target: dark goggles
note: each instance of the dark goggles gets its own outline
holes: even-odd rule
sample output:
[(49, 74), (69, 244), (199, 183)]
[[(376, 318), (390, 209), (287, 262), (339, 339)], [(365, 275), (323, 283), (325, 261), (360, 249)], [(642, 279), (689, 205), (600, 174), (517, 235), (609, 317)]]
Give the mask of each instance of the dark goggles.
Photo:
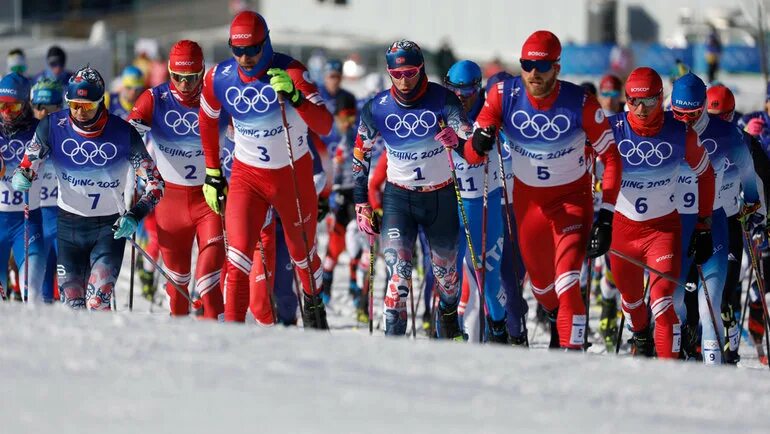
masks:
[(244, 55), (248, 57), (252, 57), (258, 55), (262, 50), (264, 45), (264, 41), (263, 41), (255, 45), (252, 45), (243, 47), (239, 46), (234, 46), (230, 44), (231, 51), (236, 57), (240, 57)]
[(461, 98), (469, 98), (477, 94), (480, 89), (480, 85), (456, 85), (448, 81), (445, 81), (445, 86), (457, 96)]
[(526, 72), (530, 72), (533, 70), (543, 73), (549, 72), (553, 67), (556, 61), (546, 60), (529, 60), (521, 59), (520, 62), (522, 70)]

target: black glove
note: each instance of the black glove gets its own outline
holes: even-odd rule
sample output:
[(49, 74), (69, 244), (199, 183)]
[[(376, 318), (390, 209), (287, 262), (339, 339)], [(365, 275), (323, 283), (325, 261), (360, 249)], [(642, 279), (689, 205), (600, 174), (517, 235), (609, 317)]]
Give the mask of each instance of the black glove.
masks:
[(317, 221), (320, 222), (325, 218), (330, 209), (328, 197), (318, 197), (318, 210)]
[(600, 209), (598, 216), (592, 227), (589, 241), (587, 249), (587, 256), (591, 259), (604, 255), (610, 248), (612, 239), (612, 226), (613, 212), (606, 209)]
[(472, 139), (472, 146), (475, 152), (480, 156), (484, 156), (493, 148), (495, 141), (495, 126), (489, 126), (484, 128), (479, 128), (474, 131)]
[(702, 265), (713, 255), (713, 243), (712, 234), (710, 228), (710, 218), (698, 218), (698, 222), (690, 240), (688, 251), (688, 256), (693, 257), (696, 265)]

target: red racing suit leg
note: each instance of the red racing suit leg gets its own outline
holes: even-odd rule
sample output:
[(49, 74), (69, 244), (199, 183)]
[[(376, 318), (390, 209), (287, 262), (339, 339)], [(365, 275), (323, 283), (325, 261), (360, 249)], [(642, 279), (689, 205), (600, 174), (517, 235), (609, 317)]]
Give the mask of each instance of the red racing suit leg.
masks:
[[(225, 306), (225, 321), (244, 321), (250, 298), (249, 276), (253, 263), (253, 253), (265, 219), (268, 207), (272, 205), (284, 223), (284, 231), (290, 256), (295, 264), (306, 294), (311, 293), (309, 268), (312, 268), (316, 284), (316, 293), (320, 289), (321, 268), (315, 245), (317, 202), (312, 173), (312, 158), (310, 154), (306, 154), (294, 163), (294, 174), (290, 166), (274, 169), (257, 168), (234, 159), (230, 182), (225, 220), (228, 233), (227, 272)], [(291, 176), (296, 176), (302, 208), (304, 224), (300, 224)], [(307, 263), (305, 246), (302, 233), (303, 227), (307, 232), (311, 261), (310, 267)]]
[[(168, 191), (155, 210), (159, 248), (169, 273), (177, 284), (186, 290), (191, 278), (191, 260), (193, 239), (198, 238), (198, 256), (195, 275), (196, 282), (195, 286), (202, 298), (204, 310), (204, 319), (217, 319), (224, 309), (220, 284), (220, 271), (225, 258), (220, 218), (206, 204), (200, 187), (181, 186), (167, 183)], [(171, 283), (166, 283), (166, 291), (170, 298), (171, 315), (187, 315), (189, 311), (189, 302), (174, 287)]]
[[(159, 246), (157, 221), (154, 209), (143, 219), (144, 227), (148, 237), (145, 251), (157, 262), (159, 258)], [(153, 269), (151, 265), (146, 264), (145, 267), (149, 266)]]
[(553, 187), (531, 187), (516, 180), (514, 210), (518, 228), (522, 259), (529, 274), (534, 295), (546, 310), (552, 311), (558, 308), (557, 325), (561, 348), (582, 348), (586, 324), (586, 313), (579, 286), (580, 269), (584, 259), (593, 216), (593, 201), (590, 191), (590, 178), (586, 175), (572, 183)]
[[(681, 263), (681, 228), (679, 215), (676, 211), (671, 214), (642, 222), (632, 221), (617, 211), (613, 219), (612, 248), (640, 261), (659, 271), (672, 276), (679, 276)], [(652, 273), (649, 282), (650, 306), (655, 322), (654, 339), (658, 358), (677, 358), (680, 350), (681, 337), (680, 324), (673, 305), (673, 294), (677, 284)], [(647, 307), (644, 301), (644, 273), (641, 268), (615, 255), (610, 254), (611, 270), (622, 299), (622, 307), (628, 324), (634, 332), (648, 327), (650, 320)]]
[(250, 301), (249, 306), (252, 314), (257, 322), (262, 325), (270, 325), (274, 324), (273, 306), (270, 295), (274, 287), (275, 273), (271, 270), (275, 270), (276, 264), (275, 254), (276, 248), (276, 234), (275, 236), (276, 227), (275, 218), (269, 224), (262, 228), (260, 236), (264, 252), (264, 263), (262, 253), (257, 245), (253, 253), (253, 264), (252, 271), (250, 275)]

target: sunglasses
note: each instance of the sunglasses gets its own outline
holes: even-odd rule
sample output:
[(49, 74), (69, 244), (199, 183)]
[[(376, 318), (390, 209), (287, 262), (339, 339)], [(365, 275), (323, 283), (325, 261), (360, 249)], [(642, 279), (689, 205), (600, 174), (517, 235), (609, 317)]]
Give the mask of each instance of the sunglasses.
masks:
[(672, 111), (676, 119), (696, 119), (700, 117), (702, 113), (702, 109), (698, 109), (685, 111), (679, 110), (672, 107)]
[(479, 92), (479, 86), (455, 86), (448, 82), (445, 83), (447, 88), (451, 91), (457, 96), (461, 98), (467, 98), (471, 97), (475, 95)]
[(626, 99), (627, 103), (631, 106), (635, 106), (642, 105), (648, 108), (654, 107), (659, 103), (660, 97), (660, 93), (654, 96), (646, 97), (631, 97), (626, 94)]
[(248, 57), (252, 57), (258, 55), (262, 50), (265, 41), (263, 41), (255, 45), (252, 45), (243, 47), (230, 45), (231, 50), (234, 56), (239, 57), (245, 55)]
[(17, 112), (21, 110), (23, 105), (23, 103), (19, 102), (0, 102), (0, 111), (6, 112), (7, 111), (13, 112)]
[(78, 110), (91, 111), (96, 109), (101, 102), (101, 101), (92, 102), (72, 101), (67, 101), (69, 109), (73, 111)]
[(195, 82), (199, 80), (202, 72), (192, 73), (177, 73), (169, 70), (169, 72), (171, 79), (177, 82)]
[(401, 78), (411, 79), (415, 77), (419, 74), (421, 69), (423, 65), (421, 64), (420, 66), (403, 68), (393, 69), (387, 69), (390, 76), (394, 79), (403, 79)]
[(615, 98), (619, 97), (620, 93), (620, 92), (616, 90), (613, 90), (609, 91), (602, 91), (600, 92), (600, 96), (608, 98)]
[(38, 111), (42, 111), (44, 110), (50, 113), (50, 112), (54, 112), (58, 110), (60, 106), (53, 104), (34, 104), (33, 108)]
[(530, 72), (535, 69), (539, 72), (544, 73), (549, 72), (553, 67), (553, 65), (557, 62), (548, 60), (529, 60), (522, 59), (520, 62), (522, 70), (526, 72)]

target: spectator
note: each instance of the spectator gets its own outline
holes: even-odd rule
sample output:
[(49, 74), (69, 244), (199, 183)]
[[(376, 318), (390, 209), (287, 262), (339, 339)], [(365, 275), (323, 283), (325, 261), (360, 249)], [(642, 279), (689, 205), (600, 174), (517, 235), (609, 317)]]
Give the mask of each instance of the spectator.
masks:
[(716, 79), (717, 74), (720, 66), (720, 59), (722, 51), (722, 45), (720, 37), (716, 29), (713, 25), (709, 25), (710, 29), (706, 44), (705, 59), (708, 66), (708, 79), (709, 83), (713, 83)]

